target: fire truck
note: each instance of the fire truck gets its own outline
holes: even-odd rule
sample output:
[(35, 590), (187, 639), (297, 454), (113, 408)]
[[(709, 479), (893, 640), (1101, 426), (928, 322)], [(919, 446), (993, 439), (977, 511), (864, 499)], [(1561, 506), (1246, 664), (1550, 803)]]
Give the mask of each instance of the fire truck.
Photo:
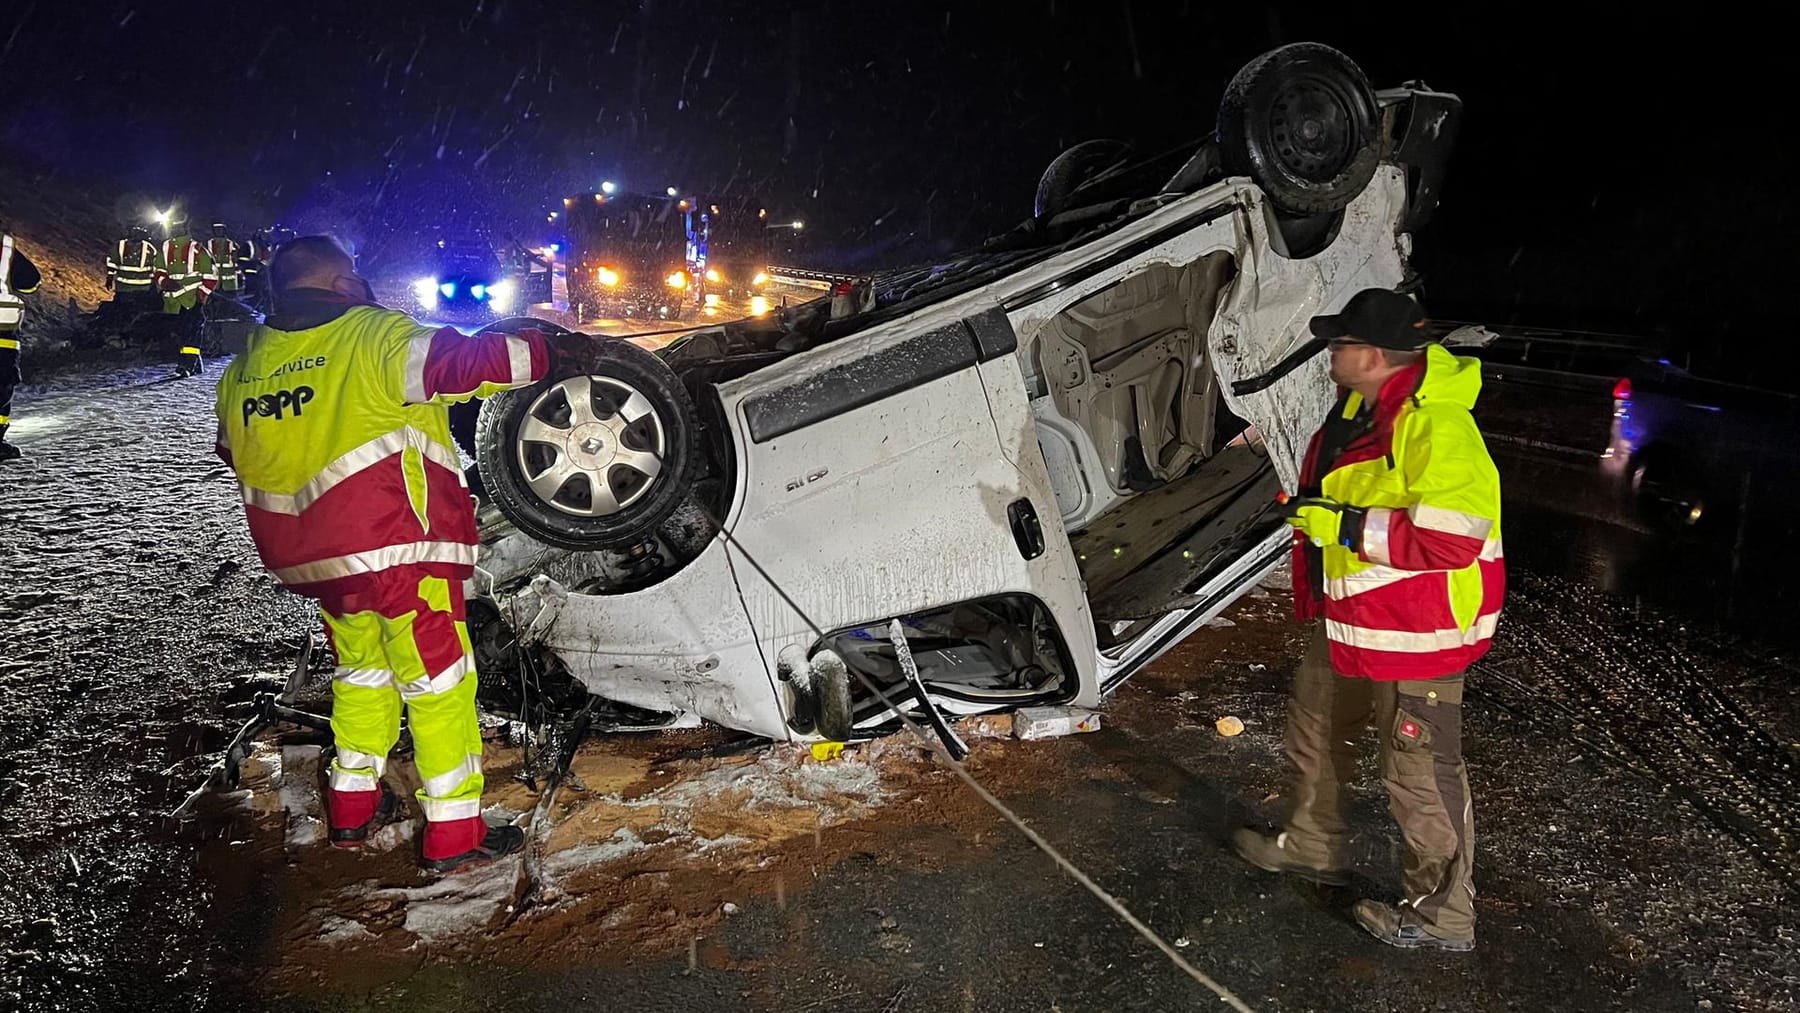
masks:
[(704, 305), (709, 216), (694, 198), (623, 192), (606, 183), (599, 191), (574, 194), (563, 198), (562, 220), (569, 306), (580, 320), (616, 318), (678, 319)]

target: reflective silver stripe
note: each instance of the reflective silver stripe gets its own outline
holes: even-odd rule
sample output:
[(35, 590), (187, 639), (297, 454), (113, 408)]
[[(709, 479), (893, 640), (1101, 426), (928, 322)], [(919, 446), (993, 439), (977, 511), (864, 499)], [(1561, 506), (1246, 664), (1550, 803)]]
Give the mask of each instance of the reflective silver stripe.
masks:
[[(25, 307), (23, 299), (10, 288), (10, 271), (13, 259), (14, 243), (13, 238), (8, 234), (0, 234), (0, 310), (6, 311), (0, 318), (0, 333), (13, 333), (21, 326)], [(11, 347), (18, 347), (15, 343)]]
[(285, 585), (312, 583), (360, 574), (377, 572), (403, 565), (434, 562), (450, 564), (473, 565), (477, 557), (477, 546), (459, 543), (431, 541), (400, 544), (273, 570), (272, 574)]
[(1498, 613), (1478, 617), (1467, 632), (1455, 629), (1421, 632), (1374, 629), (1349, 625), (1331, 620), (1326, 620), (1326, 630), (1330, 640), (1357, 648), (1398, 653), (1430, 653), (1473, 645), (1492, 637), (1497, 627)]
[(1492, 520), (1482, 517), (1421, 503), (1414, 505), (1407, 510), (1414, 525), (1418, 527), (1471, 538), (1486, 539), (1492, 527)]
[(427, 402), (424, 381), (424, 369), (430, 350), (432, 335), (428, 334), (410, 340), (404, 371), (404, 395), (407, 402), (413, 404), (422, 404)]
[(334, 791), (377, 791), (379, 779), (385, 772), (386, 758), (350, 750), (341, 750), (329, 768), (328, 785)]
[(429, 695), (439, 695), (450, 691), (460, 684), (464, 677), (474, 672), (473, 658), (465, 654), (456, 662), (435, 676), (422, 676), (411, 681), (400, 681), (396, 684), (403, 698), (409, 700)]
[(507, 347), (512, 383), (516, 385), (523, 385), (532, 381), (531, 368), (531, 345), (523, 338), (509, 336), (504, 339)]
[(428, 798), (442, 797), (454, 792), (468, 777), (482, 773), (482, 756), (477, 753), (469, 753), (460, 765), (445, 773), (423, 779), (423, 789)]
[(1365, 514), (1362, 536), (1362, 557), (1370, 562), (1386, 566), (1392, 563), (1389, 547), (1389, 532), (1393, 510), (1386, 508), (1369, 508)]
[(378, 776), (372, 773), (347, 771), (339, 768), (334, 761), (329, 773), (328, 785), (331, 790), (350, 792), (374, 791), (378, 789)]
[(267, 511), (297, 516), (324, 494), (353, 475), (404, 450), (407, 444), (410, 427), (404, 428), (378, 437), (348, 452), (324, 467), (294, 494), (281, 494), (243, 486), (243, 502)]
[(1494, 536), (1487, 539), (1478, 558), (1484, 561), (1496, 561), (1503, 558), (1503, 552), (1502, 539), (1498, 536)]
[(426, 820), (433, 822), (440, 822), (458, 820), (481, 816), (480, 799), (442, 800), (425, 798), (420, 801)]
[(297, 516), (332, 488), (356, 474), (402, 451), (409, 445), (417, 446), (425, 457), (453, 472), (463, 482), (461, 461), (453, 450), (435, 442), (415, 427), (407, 426), (378, 437), (348, 452), (323, 468), (301, 488), (292, 494), (282, 494), (244, 486), (241, 492), (244, 502), (267, 511)]
[(377, 689), (388, 688), (394, 684), (394, 675), (390, 670), (370, 668), (348, 668), (340, 667), (335, 672), (334, 679), (349, 685)]
[(341, 768), (347, 771), (357, 771), (373, 769), (377, 776), (384, 774), (387, 762), (386, 756), (378, 756), (345, 749), (339, 750), (333, 764), (335, 768)]
[(1334, 600), (1341, 600), (1384, 587), (1433, 571), (1407, 571), (1381, 565), (1376, 565), (1339, 578), (1327, 578), (1324, 583), (1327, 596)]
[(13, 238), (9, 235), (0, 235), (0, 299), (10, 300), (14, 298), (10, 285), (10, 270), (13, 258), (14, 246)]

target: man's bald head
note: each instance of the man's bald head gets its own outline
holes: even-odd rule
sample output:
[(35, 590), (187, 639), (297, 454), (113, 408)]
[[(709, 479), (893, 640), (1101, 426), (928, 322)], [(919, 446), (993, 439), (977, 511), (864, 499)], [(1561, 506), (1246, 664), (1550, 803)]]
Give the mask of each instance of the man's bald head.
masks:
[(302, 237), (283, 243), (278, 249), (270, 265), (270, 278), (273, 289), (280, 292), (301, 288), (333, 289), (336, 278), (355, 275), (354, 259), (330, 236), (315, 235)]

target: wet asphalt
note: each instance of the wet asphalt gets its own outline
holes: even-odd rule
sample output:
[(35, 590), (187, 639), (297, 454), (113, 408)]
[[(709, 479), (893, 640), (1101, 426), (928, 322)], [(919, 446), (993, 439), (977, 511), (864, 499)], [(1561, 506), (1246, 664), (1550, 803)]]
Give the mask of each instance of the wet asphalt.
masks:
[[(1358, 895), (1392, 896), (1397, 844), (1371, 767), (1354, 809), (1361, 882), (1333, 892), (1245, 870), (1221, 844), (1233, 825), (1275, 819), (1284, 782), (1277, 729), (1300, 643), (1275, 598), (1244, 602), (1229, 629), (1207, 630), (1117, 695), (1101, 733), (1012, 748), (1051, 771), (1039, 785), (1008, 783), (1002, 797), (1196, 964), (1258, 1009), (1781, 1009), (1800, 1001), (1800, 915), (1790, 914), (1800, 831), (1800, 705), (1791, 633), (1720, 599), (1753, 600), (1741, 560), (1733, 571), (1711, 543), (1678, 542), (1592, 516), (1571, 517), (1535, 490), (1584, 478), (1568, 461), (1516, 448), (1498, 454), (1507, 486), (1512, 593), (1498, 646), (1473, 677), (1466, 746), (1477, 813), (1480, 950), (1472, 957), (1396, 952), (1360, 935), (1343, 912)], [(216, 912), (194, 841), (163, 816), (204, 773), (252, 693), (277, 682), (309, 626), (308, 609), (257, 571), (228, 476), (211, 454), (211, 379), (156, 383), (161, 370), (135, 369), (22, 390), (12, 436), (29, 458), (0, 472), (0, 611), (8, 646), (0, 665), (0, 1009), (114, 1009), (1173, 1010), (1221, 1005), (999, 823), (917, 828), (819, 872), (810, 887), (739, 900), (744, 911), (686, 953), (626, 964), (603, 953), (579, 971), (432, 961), (410, 977), (363, 995), (276, 997), (255, 993), (254, 886), (233, 893), (237, 913)], [(1252, 733), (1222, 740), (1211, 719), (1240, 714)]]

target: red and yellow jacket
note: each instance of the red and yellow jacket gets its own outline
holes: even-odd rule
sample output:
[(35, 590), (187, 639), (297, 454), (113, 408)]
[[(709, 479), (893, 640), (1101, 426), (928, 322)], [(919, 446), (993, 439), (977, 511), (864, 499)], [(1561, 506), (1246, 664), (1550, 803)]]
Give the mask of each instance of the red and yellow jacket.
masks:
[(449, 427), (448, 404), (531, 383), (547, 374), (551, 354), (541, 334), (466, 336), (453, 329), (422, 326), (398, 311), (346, 301), (332, 292), (284, 292), (282, 309), (249, 337), (246, 350), (225, 370), (218, 384), (219, 453), (237, 472), (251, 535), (265, 566), (285, 585), (311, 597), (344, 588), (336, 583), (401, 565), (425, 565), (447, 577), (462, 579), (472, 572), (478, 541), (474, 512)]
[(168, 239), (158, 248), (153, 273), (153, 281), (157, 289), (162, 292), (164, 312), (172, 315), (206, 302), (218, 284), (211, 258), (203, 245), (188, 235)]
[[(1296, 609), (1300, 619), (1324, 618), (1333, 668), (1342, 675), (1388, 680), (1433, 678), (1463, 671), (1489, 650), (1505, 591), (1498, 474), (1470, 412), (1480, 389), (1479, 362), (1432, 345), (1423, 362), (1391, 377), (1369, 412), (1356, 392), (1346, 392), (1334, 409), (1335, 417), (1313, 437), (1302, 472), (1302, 491), (1363, 509), (1360, 533), (1350, 533), (1349, 544), (1315, 548), (1298, 533), (1294, 555)], [(1333, 453), (1323, 447), (1335, 425), (1345, 438)]]

